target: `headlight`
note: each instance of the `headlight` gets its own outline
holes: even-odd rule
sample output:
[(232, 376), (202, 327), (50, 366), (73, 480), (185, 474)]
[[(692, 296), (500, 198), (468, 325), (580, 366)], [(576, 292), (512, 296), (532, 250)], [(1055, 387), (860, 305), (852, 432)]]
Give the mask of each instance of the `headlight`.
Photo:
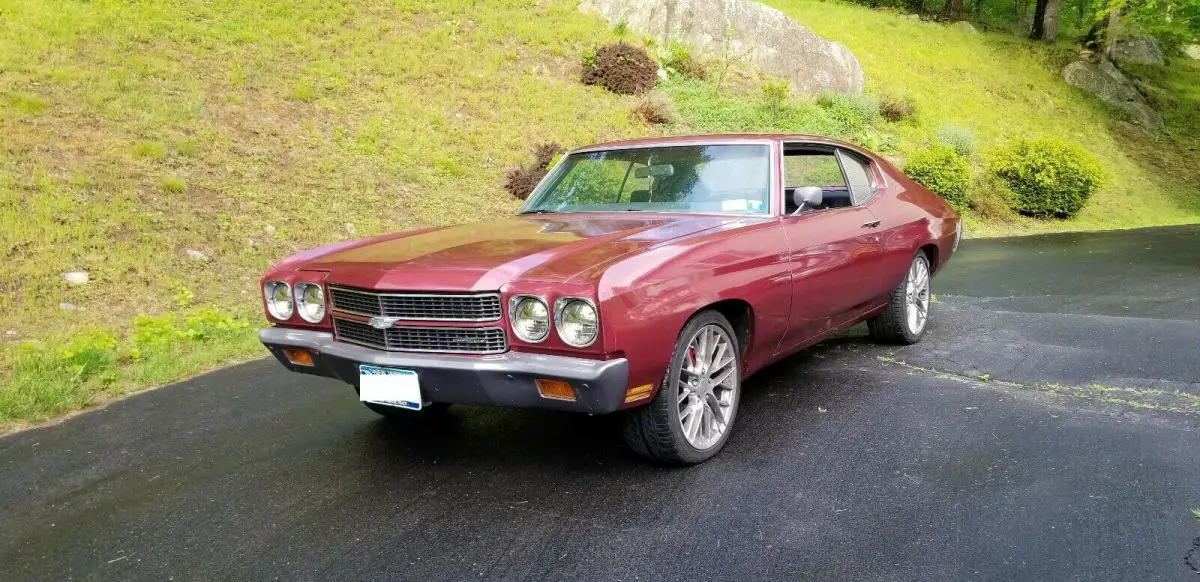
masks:
[(961, 217), (956, 225), (956, 230), (954, 243), (952, 247), (952, 252), (956, 251), (962, 239), (963, 231), (963, 223)]
[(515, 335), (524, 342), (537, 343), (542, 341), (548, 336), (550, 321), (548, 309), (544, 301), (536, 297), (528, 296), (515, 296), (510, 301), (510, 322)]
[(555, 317), (557, 333), (564, 342), (573, 347), (586, 347), (592, 344), (596, 339), (598, 331), (596, 308), (590, 301), (578, 298), (563, 298), (555, 301)]
[(323, 320), (325, 313), (324, 294), (320, 285), (311, 283), (299, 283), (295, 285), (296, 308), (301, 318), (310, 323), (318, 323)]
[(293, 315), (293, 306), (291, 290), (287, 284), (279, 281), (269, 281), (264, 284), (264, 297), (268, 311), (275, 318), (279, 320), (287, 320)]

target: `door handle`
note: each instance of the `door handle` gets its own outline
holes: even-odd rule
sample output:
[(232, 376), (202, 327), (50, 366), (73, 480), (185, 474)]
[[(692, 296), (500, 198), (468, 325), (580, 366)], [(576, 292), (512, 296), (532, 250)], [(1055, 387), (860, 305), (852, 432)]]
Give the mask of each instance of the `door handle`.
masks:
[(875, 228), (881, 225), (881, 220), (876, 219), (872, 221), (867, 222), (862, 225), (865, 228)]

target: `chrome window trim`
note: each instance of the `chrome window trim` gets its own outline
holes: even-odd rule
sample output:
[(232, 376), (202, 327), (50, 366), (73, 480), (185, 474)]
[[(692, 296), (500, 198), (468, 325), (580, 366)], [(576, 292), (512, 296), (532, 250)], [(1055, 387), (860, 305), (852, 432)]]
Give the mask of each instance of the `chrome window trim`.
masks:
[[(517, 214), (526, 214), (532, 201), (536, 199), (545, 185), (558, 175), (570, 155), (634, 149), (744, 145), (767, 146), (770, 159), (769, 193), (768, 208), (762, 212), (677, 211), (637, 210), (637, 212), (690, 215), (709, 215), (747, 217), (777, 217), (783, 207), (775, 208), (776, 204), (775, 196), (769, 195), (779, 187), (777, 179), (781, 167), (778, 159), (783, 155), (777, 139), (763, 137), (706, 139), (700, 135), (696, 141), (673, 141), (666, 143), (647, 143), (589, 146), (564, 152), (533, 189)], [(615, 210), (571, 210), (562, 212), (553, 212), (548, 214), (626, 212)]]

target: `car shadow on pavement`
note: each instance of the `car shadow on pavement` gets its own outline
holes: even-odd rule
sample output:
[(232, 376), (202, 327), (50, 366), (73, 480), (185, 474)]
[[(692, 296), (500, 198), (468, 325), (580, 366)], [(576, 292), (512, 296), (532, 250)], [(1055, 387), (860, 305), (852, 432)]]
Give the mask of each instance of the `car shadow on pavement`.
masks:
[[(408, 471), (414, 463), (446, 463), (484, 468), (531, 466), (583, 468), (592, 467), (607, 473), (624, 469), (643, 471), (648, 467), (674, 468), (667, 465), (641, 459), (624, 445), (621, 433), (621, 414), (593, 416), (567, 412), (456, 405), (443, 414), (396, 419), (380, 419), (364, 424), (357, 436), (364, 441), (363, 454), (366, 460)], [(760, 371), (744, 383), (738, 419), (727, 448), (740, 448), (739, 440), (764, 437), (763, 431), (786, 432), (793, 438), (804, 428), (795, 424), (793, 408), (816, 410), (827, 397), (815, 395), (820, 386), (810, 381), (815, 367), (871, 345), (863, 330), (852, 331), (791, 356)], [(786, 410), (772, 405), (779, 389), (786, 391), (789, 404)]]

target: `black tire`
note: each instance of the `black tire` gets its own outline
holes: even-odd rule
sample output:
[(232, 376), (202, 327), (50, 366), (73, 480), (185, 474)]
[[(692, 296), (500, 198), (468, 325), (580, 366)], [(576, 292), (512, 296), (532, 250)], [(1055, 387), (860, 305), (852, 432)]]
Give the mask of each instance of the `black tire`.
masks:
[[(727, 318), (715, 311), (704, 311), (693, 317), (684, 327), (676, 341), (668, 366), (656, 395), (646, 406), (625, 413), (623, 435), (628, 446), (639, 455), (654, 460), (672, 464), (687, 465), (700, 463), (716, 455), (723, 447), (731, 435), (740, 399), (741, 381), (741, 350), (735, 333)], [(698, 449), (688, 442), (680, 422), (679, 397), (673, 381), (679, 376), (690, 341), (700, 330), (709, 325), (716, 325), (724, 330), (733, 349), (736, 384), (725, 430), (716, 443), (705, 449)]]
[(926, 304), (926, 318), (918, 329), (913, 329), (908, 317), (908, 297), (907, 288), (915, 265), (919, 262), (923, 262), (929, 279), (932, 275), (929, 261), (924, 251), (920, 251), (914, 256), (913, 261), (899, 285), (891, 291), (887, 306), (881, 313), (867, 320), (869, 334), (874, 340), (884, 343), (911, 345), (920, 341), (928, 327), (928, 300)]
[(421, 410), (417, 411), (396, 407), (388, 406), (371, 402), (363, 402), (362, 404), (372, 411), (388, 419), (424, 419), (443, 414), (448, 410), (450, 404), (444, 403), (433, 403), (423, 406)]

